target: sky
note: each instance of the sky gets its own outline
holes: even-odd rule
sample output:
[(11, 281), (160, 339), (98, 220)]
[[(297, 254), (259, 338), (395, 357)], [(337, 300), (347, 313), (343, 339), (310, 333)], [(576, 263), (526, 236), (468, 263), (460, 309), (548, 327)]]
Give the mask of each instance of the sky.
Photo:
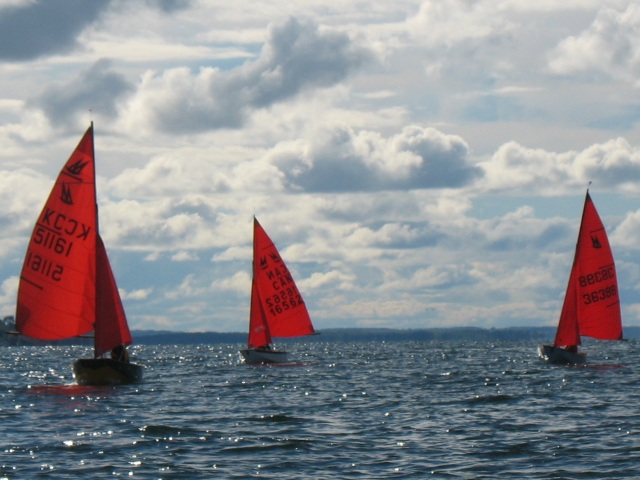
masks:
[(0, 0), (0, 299), (0, 315), (14, 315), (19, 274), (31, 230), (58, 173), (87, 128), (94, 121), (101, 231), (132, 329), (239, 332), (248, 330), (253, 215), (276, 243), (305, 300), (317, 330), (345, 327), (403, 328), (552, 326), (557, 324), (571, 265), (587, 185), (607, 230), (617, 265), (624, 325), (640, 325), (640, 3), (612, 0), (399, 0), (394, 2), (350, 0), (229, 1), (207, 0), (56, 0)]

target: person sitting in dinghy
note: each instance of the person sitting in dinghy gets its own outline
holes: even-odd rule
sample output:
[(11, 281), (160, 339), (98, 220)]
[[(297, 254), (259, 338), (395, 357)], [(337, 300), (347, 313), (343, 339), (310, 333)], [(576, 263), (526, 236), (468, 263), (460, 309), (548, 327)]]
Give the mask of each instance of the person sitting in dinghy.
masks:
[(577, 354), (578, 353), (578, 349), (577, 345), (570, 345), (566, 347), (566, 351), (573, 354)]
[(121, 344), (117, 346), (111, 350), (111, 359), (123, 362), (128, 363), (130, 362), (130, 358), (127, 350), (125, 346)]

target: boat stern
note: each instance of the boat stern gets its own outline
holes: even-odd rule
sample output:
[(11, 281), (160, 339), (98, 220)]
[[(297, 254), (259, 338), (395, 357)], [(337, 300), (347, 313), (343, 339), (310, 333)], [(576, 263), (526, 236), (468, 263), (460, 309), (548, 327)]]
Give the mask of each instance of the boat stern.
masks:
[(288, 363), (288, 352), (280, 350), (266, 350), (249, 348), (251, 349), (242, 349), (240, 352), (246, 364), (277, 364)]
[(93, 386), (108, 385), (116, 385), (138, 383), (142, 381), (143, 375), (143, 367), (142, 365), (109, 359), (78, 359), (73, 364), (73, 373), (78, 385), (89, 385)]
[(572, 353), (562, 348), (549, 345), (538, 345), (538, 354), (541, 359), (550, 364), (567, 365), (578, 365), (587, 363), (586, 354), (582, 353)]

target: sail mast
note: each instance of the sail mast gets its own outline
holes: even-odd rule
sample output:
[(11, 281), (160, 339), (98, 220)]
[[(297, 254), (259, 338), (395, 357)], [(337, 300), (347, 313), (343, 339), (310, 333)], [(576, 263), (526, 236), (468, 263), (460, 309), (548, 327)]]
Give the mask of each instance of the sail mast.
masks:
[[(98, 264), (97, 258), (99, 235), (99, 220), (96, 182), (95, 163), (95, 152), (94, 129), (93, 122), (92, 119), (90, 123), (91, 139), (91, 155), (94, 164), (93, 175), (93, 182), (95, 205), (95, 245), (93, 254), (94, 258), (94, 263), (96, 271), (96, 276), (94, 279), (94, 283), (96, 303), (99, 295), (97, 278), (99, 265)], [(97, 324), (98, 309), (96, 307), (94, 310), (96, 318), (94, 318), (94, 358), (98, 357), (97, 333), (95, 327)]]

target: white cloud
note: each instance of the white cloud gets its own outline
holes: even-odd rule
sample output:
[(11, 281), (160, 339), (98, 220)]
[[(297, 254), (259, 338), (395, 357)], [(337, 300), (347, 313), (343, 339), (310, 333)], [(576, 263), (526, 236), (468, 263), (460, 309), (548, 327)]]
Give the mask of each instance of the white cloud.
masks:
[(130, 102), (128, 109), (129, 122), (132, 128), (145, 128), (151, 125), (167, 134), (200, 132), (212, 129), (241, 127), (252, 109), (267, 108), (273, 104), (284, 101), (310, 89), (330, 87), (344, 80), (355, 70), (374, 59), (372, 51), (357, 44), (344, 33), (322, 29), (311, 21), (291, 17), (286, 22), (270, 26), (268, 39), (258, 58), (247, 62), (237, 68), (226, 71), (217, 68), (203, 67), (194, 75), (188, 67), (170, 69), (159, 74), (150, 70), (144, 74), (138, 93)]
[[(640, 170), (640, 99), (636, 91), (638, 6), (621, 0), (521, 1), (422, 1), (374, 3), (363, 9), (358, 1), (313, 1), (272, 4), (201, 2), (107, 2), (87, 14), (54, 22), (45, 33), (54, 45), (36, 44), (18, 60), (0, 59), (0, 174), (1, 225), (0, 304), (8, 314), (15, 309), (15, 290), (26, 239), (54, 179), (94, 112), (101, 228), (133, 328), (246, 331), (251, 267), (251, 221), (255, 214), (273, 238), (297, 280), (317, 327), (371, 325), (406, 327), (552, 325), (557, 321), (579, 222), (580, 202), (589, 181), (618, 259), (626, 323), (639, 323), (640, 288), (634, 239), (640, 231), (637, 199)], [(24, 10), (42, 14), (42, 4), (25, 3)], [(39, 32), (26, 28), (23, 38), (33, 38)], [(56, 25), (70, 28), (53, 36)]]
[(282, 170), (292, 188), (312, 192), (371, 191), (388, 189), (443, 188), (460, 186), (469, 182), (482, 172), (468, 160), (468, 147), (462, 138), (444, 134), (434, 129), (417, 126), (408, 126), (399, 134), (386, 139), (376, 132), (364, 131), (355, 132), (348, 128), (338, 127), (319, 132), (311, 143), (295, 142), (280, 146), (270, 154), (270, 161)]
[(610, 240), (612, 244), (619, 245), (632, 252), (636, 252), (640, 247), (635, 239), (640, 238), (640, 210), (628, 212), (613, 231), (609, 232), (610, 236)]
[(146, 289), (140, 289), (133, 291), (128, 292), (120, 290), (121, 298), (124, 300), (146, 300), (153, 291), (153, 288), (148, 288)]
[(599, 188), (616, 188), (620, 191), (637, 192), (640, 178), (640, 148), (631, 146), (623, 137), (610, 140), (603, 144), (594, 144), (579, 152), (570, 151), (562, 153), (550, 152), (540, 149), (527, 148), (514, 142), (503, 145), (490, 159), (481, 164), (487, 174), (482, 186), (490, 190), (527, 191), (550, 194), (557, 194), (565, 189), (574, 190), (578, 187), (586, 187), (590, 181), (596, 181)]
[(234, 292), (240, 296), (245, 296), (248, 298), (251, 286), (251, 277), (249, 273), (249, 267), (246, 271), (236, 272), (232, 277), (219, 280), (214, 280), (211, 286), (214, 289), (219, 289), (225, 291), (230, 291)]
[(172, 260), (181, 262), (186, 261), (194, 261), (199, 259), (197, 255), (195, 253), (187, 251), (179, 251), (171, 257)]
[(624, 10), (607, 7), (603, 7), (598, 13), (592, 24), (586, 29), (576, 35), (572, 35), (562, 40), (551, 54), (549, 66), (552, 72), (564, 75), (585, 72), (594, 72), (606, 76), (614, 76), (638, 85), (637, 77), (640, 70), (640, 6), (635, 3), (629, 3)]
[(78, 46), (77, 35), (94, 22), (102, 12), (109, 7), (109, 2), (86, 3), (72, 2), (61, 2), (54, 4), (47, 2), (17, 2), (13, 1), (3, 6), (0, 16), (0, 60), (17, 62), (31, 60), (48, 55), (61, 53)]
[(471, 41), (486, 40), (496, 36), (507, 36), (517, 25), (509, 20), (504, 14), (505, 3), (488, 2), (484, 1), (471, 2), (458, 0), (448, 0), (434, 1), (428, 0), (423, 2), (417, 14), (408, 21), (408, 28), (412, 35), (426, 42), (431, 46), (442, 46), (447, 47), (465, 41)]
[(489, 190), (497, 189), (501, 190), (520, 191), (524, 189), (534, 189), (538, 191), (555, 191), (559, 186), (572, 181), (570, 170), (573, 153), (559, 154), (538, 149), (527, 148), (514, 142), (509, 142), (508, 144), (502, 145), (490, 159), (482, 164), (486, 172), (486, 185)]

